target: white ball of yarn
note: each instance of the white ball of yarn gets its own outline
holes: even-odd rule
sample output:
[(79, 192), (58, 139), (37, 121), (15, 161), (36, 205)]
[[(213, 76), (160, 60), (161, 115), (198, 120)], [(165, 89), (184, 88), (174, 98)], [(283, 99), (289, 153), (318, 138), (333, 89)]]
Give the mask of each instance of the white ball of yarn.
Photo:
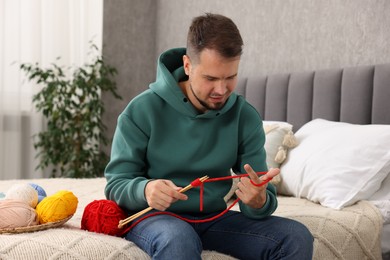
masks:
[(37, 192), (31, 185), (27, 184), (15, 184), (10, 187), (10, 189), (6, 192), (6, 196), (5, 199), (19, 200), (24, 202), (28, 204), (30, 207), (35, 208), (38, 202), (38, 194)]

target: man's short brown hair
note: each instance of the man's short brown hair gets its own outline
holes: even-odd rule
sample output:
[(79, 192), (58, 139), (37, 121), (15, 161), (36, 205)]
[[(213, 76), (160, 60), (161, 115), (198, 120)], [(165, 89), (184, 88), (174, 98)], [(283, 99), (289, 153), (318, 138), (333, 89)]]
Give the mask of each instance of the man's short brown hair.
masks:
[(233, 58), (241, 55), (242, 53), (243, 40), (237, 27), (231, 19), (222, 15), (207, 13), (205, 15), (199, 16), (194, 18), (188, 32), (187, 43), (187, 54), (193, 61), (197, 62), (201, 51), (205, 49), (209, 49), (216, 50), (223, 58)]

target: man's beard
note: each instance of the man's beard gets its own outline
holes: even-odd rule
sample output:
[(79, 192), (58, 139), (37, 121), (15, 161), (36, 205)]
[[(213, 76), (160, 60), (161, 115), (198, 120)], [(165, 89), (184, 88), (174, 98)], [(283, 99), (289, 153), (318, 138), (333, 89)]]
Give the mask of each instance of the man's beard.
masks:
[(190, 88), (192, 92), (192, 93), (199, 103), (205, 108), (207, 109), (205, 110), (217, 110), (221, 109), (224, 105), (224, 103), (216, 103), (216, 107), (212, 107), (207, 104), (208, 103), (204, 101), (199, 98), (195, 93), (193, 89), (191, 84), (190, 83)]

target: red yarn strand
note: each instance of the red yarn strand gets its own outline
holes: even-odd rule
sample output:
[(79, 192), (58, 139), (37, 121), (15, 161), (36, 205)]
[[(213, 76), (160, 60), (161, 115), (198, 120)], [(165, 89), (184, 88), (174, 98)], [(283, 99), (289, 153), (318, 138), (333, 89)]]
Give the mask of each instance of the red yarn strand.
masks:
[[(210, 218), (202, 219), (198, 220), (194, 220), (182, 217), (174, 213), (164, 211), (152, 213), (145, 216), (137, 220), (122, 232), (123, 235), (128, 232), (142, 221), (148, 218), (159, 215), (167, 215), (175, 217), (189, 223), (204, 223), (212, 221), (222, 216), (228, 212), (233, 206), (238, 203), (240, 199), (238, 197), (230, 206), (223, 211), (216, 215)], [(196, 187), (200, 186), (200, 211), (203, 211), (203, 204), (204, 182), (213, 182), (232, 179), (235, 178), (248, 177), (250, 174), (241, 174), (243, 175), (238, 175), (222, 177), (212, 178), (208, 179), (203, 182), (199, 180), (199, 178), (191, 182), (191, 186)], [(252, 185), (259, 187), (268, 183), (272, 179), (268, 179), (258, 184), (255, 183), (251, 180)], [(263, 175), (268, 172), (256, 172), (257, 175)]]
[(165, 211), (163, 212), (158, 212), (152, 213), (141, 218), (136, 221), (123, 232), (123, 233), (127, 233), (128, 232), (137, 225), (144, 220), (151, 217), (159, 215), (167, 215), (172, 216), (187, 222), (190, 223), (204, 223), (212, 221), (222, 216), (228, 212), (233, 206), (238, 203), (240, 199), (237, 198), (230, 206), (223, 211), (216, 215), (212, 217), (204, 219), (194, 220), (182, 217), (174, 213)]
[(202, 185), (204, 183), (198, 178), (196, 179), (195, 180), (191, 182), (191, 186), (193, 187), (197, 187)]

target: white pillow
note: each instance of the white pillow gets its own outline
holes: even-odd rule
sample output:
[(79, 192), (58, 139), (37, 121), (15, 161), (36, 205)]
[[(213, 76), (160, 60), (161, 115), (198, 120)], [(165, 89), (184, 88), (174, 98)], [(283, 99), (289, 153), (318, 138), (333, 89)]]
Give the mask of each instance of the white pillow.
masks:
[[(266, 139), (264, 147), (266, 151), (266, 161), (268, 168), (279, 168), (281, 164), (287, 156), (288, 149), (290, 149), (296, 145), (296, 141), (295, 137), (292, 132), (293, 125), (286, 122), (278, 121), (263, 121), (263, 128), (266, 135)], [(238, 178), (234, 178), (231, 190), (225, 196), (225, 201), (227, 201), (233, 196), (235, 191), (237, 188)], [(280, 175), (276, 175), (270, 182), (276, 186), (278, 186), (281, 180)], [(276, 158), (279, 152), (280, 156), (280, 150), (282, 148), (285, 155), (284, 157), (279, 156), (278, 161)], [(235, 174), (232, 171), (231, 174)]]
[(340, 209), (361, 200), (370, 198), (379, 188), (383, 180), (390, 171), (390, 125), (359, 125), (316, 119), (302, 126), (295, 135), (299, 143), (297, 147), (290, 151), (289, 156), (281, 168), (282, 183), (279, 188), (279, 193), (305, 198), (331, 208)]
[[(263, 121), (263, 125), (264, 131), (266, 135), (266, 140), (264, 146), (266, 153), (266, 160), (268, 168), (280, 168), (280, 166), (285, 160), (287, 158), (289, 149), (294, 148), (298, 144), (296, 139), (292, 131), (293, 125), (286, 122), (278, 121)], [(271, 181), (277, 188), (281, 181), (280, 175), (276, 175)]]
[[(288, 137), (293, 138), (292, 142), (294, 142), (295, 138), (292, 132), (293, 126), (287, 122), (275, 121), (263, 121), (263, 126), (266, 136), (266, 141), (264, 147), (266, 151), (267, 156), (266, 158), (267, 164), (269, 168), (279, 168), (281, 164), (285, 159), (287, 157), (287, 153), (288, 149), (295, 147), (297, 145), (286, 145), (284, 141)], [(283, 155), (279, 156), (282, 158), (277, 158), (278, 152), (280, 153), (280, 151), (284, 152), (285, 156), (283, 159)]]

